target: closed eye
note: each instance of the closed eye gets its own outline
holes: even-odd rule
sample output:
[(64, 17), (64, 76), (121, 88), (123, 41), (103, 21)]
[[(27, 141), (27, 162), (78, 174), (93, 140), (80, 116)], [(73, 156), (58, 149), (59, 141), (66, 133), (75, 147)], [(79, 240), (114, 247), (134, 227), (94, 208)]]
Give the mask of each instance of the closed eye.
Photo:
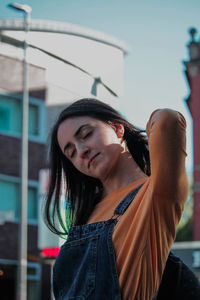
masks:
[(70, 158), (74, 158), (73, 157), (75, 153), (75, 149), (74, 149), (71, 154), (70, 157)]
[(89, 132), (82, 138), (85, 139), (91, 135), (92, 133), (92, 131)]

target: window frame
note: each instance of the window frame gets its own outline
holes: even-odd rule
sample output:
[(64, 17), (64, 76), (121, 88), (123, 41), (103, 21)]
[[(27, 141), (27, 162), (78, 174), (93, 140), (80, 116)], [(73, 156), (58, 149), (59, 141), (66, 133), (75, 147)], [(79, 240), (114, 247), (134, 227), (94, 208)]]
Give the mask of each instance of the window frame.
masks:
[[(37, 136), (29, 134), (28, 138), (29, 140), (30, 141), (44, 143), (46, 142), (46, 108), (44, 100), (40, 100), (32, 97), (29, 97), (29, 104), (31, 104), (37, 106), (38, 110), (38, 134)], [(0, 96), (3, 96), (15, 99), (19, 101), (22, 101), (23, 97), (22, 95), (16, 95), (18, 94), (8, 92), (2, 89), (0, 89)], [(5, 131), (0, 129), (0, 134), (14, 137), (19, 138), (21, 138), (22, 134), (21, 133), (11, 132), (13, 131), (7, 132)]]
[[(39, 213), (39, 182), (34, 180), (28, 180), (28, 188), (34, 188), (36, 189), (36, 193), (37, 209), (37, 218), (35, 219), (28, 219), (28, 214), (27, 217), (27, 223), (30, 225), (38, 225)], [(21, 178), (7, 175), (3, 174), (0, 173), (0, 180), (5, 181), (12, 183), (16, 183), (20, 185), (21, 181)], [(16, 223), (19, 223), (19, 218), (15, 218), (15, 219), (10, 222)], [(28, 208), (28, 204), (27, 202), (27, 206)]]
[[(42, 274), (42, 265), (40, 263), (36, 262), (29, 262), (27, 259), (27, 281), (36, 281), (34, 282), (38, 283), (39, 291), (38, 291), (41, 296), (41, 292)], [(6, 259), (0, 259), (0, 264), (3, 265), (14, 266), (18, 267), (19, 263), (20, 262), (16, 260)], [(34, 268), (35, 270), (35, 275), (29, 275), (28, 272), (28, 268)]]

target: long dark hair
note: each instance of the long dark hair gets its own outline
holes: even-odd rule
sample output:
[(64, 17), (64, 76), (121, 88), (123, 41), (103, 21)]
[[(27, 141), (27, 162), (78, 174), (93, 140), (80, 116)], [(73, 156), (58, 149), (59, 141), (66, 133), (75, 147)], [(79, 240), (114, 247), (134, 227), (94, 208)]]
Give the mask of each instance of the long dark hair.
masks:
[[(124, 127), (124, 139), (133, 158), (137, 164), (145, 174), (150, 175), (150, 163), (148, 145), (146, 138), (139, 129), (135, 127), (126, 120), (114, 109), (108, 105), (96, 99), (90, 99), (82, 99), (75, 102), (62, 111), (52, 130), (51, 137), (49, 157), (50, 157), (50, 180), (49, 189), (46, 200), (45, 211), (45, 218), (47, 226), (55, 233), (60, 234), (67, 234), (69, 223), (73, 225), (82, 225), (86, 223), (97, 202), (101, 200), (103, 188), (100, 180), (85, 175), (78, 171), (66, 157), (62, 152), (57, 141), (57, 132), (60, 125), (63, 121), (70, 117), (79, 116), (89, 116), (107, 123), (114, 122), (122, 124)], [(63, 184), (65, 185), (66, 194), (65, 196), (67, 208), (66, 211), (67, 216), (65, 216), (63, 220), (60, 197)], [(58, 222), (62, 226), (62, 231), (59, 229)]]

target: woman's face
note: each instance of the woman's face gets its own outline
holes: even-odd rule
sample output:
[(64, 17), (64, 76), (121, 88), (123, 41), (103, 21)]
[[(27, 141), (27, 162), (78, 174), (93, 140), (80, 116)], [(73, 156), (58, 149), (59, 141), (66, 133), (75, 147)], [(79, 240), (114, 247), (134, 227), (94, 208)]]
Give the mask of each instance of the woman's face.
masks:
[(120, 157), (123, 150), (122, 143), (124, 131), (123, 125), (116, 123), (108, 124), (94, 118), (86, 116), (82, 116), (80, 117), (71, 117), (62, 122), (58, 128), (57, 137), (60, 148), (64, 154), (78, 170), (86, 175), (103, 180), (105, 180), (115, 169), (116, 165), (120, 164)]

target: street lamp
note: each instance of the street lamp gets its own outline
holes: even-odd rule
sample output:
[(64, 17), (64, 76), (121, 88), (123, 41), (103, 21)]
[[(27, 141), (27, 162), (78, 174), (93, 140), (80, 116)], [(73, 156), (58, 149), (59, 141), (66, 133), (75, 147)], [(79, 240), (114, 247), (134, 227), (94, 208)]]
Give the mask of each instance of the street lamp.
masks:
[(27, 220), (28, 180), (28, 123), (29, 101), (28, 76), (27, 48), (28, 47), (27, 38), (27, 34), (29, 30), (30, 22), (30, 14), (32, 10), (30, 6), (23, 4), (15, 3), (11, 3), (7, 6), (24, 13), (24, 29), (25, 33), (24, 44), (24, 49), (23, 72), (23, 95), (22, 118), (22, 125), (21, 160), (21, 204), (20, 211), (19, 234), (20, 238), (19, 245), (19, 260), (17, 282), (17, 300), (27, 300)]
[(8, 7), (13, 8), (13, 9), (21, 11), (27, 13), (25, 14), (30, 14), (32, 10), (33, 9), (29, 6), (25, 4), (20, 4), (15, 2), (13, 3), (8, 4)]

